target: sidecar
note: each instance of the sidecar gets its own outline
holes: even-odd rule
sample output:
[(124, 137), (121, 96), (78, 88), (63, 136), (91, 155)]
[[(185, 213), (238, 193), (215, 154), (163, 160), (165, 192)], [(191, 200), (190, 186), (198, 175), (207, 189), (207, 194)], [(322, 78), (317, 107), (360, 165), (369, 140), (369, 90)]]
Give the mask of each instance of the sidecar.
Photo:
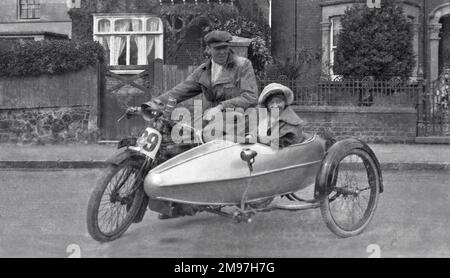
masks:
[[(228, 141), (213, 141), (185, 152), (158, 166), (151, 170), (144, 180), (144, 190), (153, 202), (163, 202), (184, 207), (197, 207), (197, 211), (206, 211), (225, 216), (230, 216), (239, 222), (251, 221), (251, 216), (257, 212), (265, 212), (275, 210), (296, 211), (320, 207), (323, 218), (330, 230), (340, 237), (347, 237), (359, 234), (366, 228), (373, 216), (378, 202), (379, 194), (383, 192), (382, 174), (378, 160), (368, 145), (357, 139), (352, 138), (339, 141), (329, 147), (324, 139), (317, 135), (308, 135), (304, 142), (279, 149), (261, 144), (241, 144)], [(297, 193), (308, 186), (314, 186), (314, 196), (311, 200), (302, 198)], [(232, 214), (224, 213), (221, 208), (234, 206), (238, 209)], [(285, 198), (296, 204), (284, 204), (272, 200)]]
[[(205, 144), (181, 154), (153, 169), (147, 176), (144, 183), (145, 192), (152, 198), (180, 203), (203, 205), (231, 205), (240, 204), (244, 195), (247, 201), (251, 202), (296, 192), (315, 183), (316, 175), (320, 169), (322, 160), (325, 154), (325, 140), (315, 135), (311, 135), (304, 142), (281, 149), (277, 149), (267, 145), (259, 144), (240, 144), (229, 141), (217, 140)], [(241, 152), (246, 149), (256, 152), (251, 171), (247, 162), (241, 159)]]

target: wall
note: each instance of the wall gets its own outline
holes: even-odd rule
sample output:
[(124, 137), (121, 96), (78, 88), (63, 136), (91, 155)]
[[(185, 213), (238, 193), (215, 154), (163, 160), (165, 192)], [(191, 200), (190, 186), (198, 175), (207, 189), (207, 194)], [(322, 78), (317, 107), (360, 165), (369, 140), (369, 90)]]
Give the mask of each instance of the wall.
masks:
[(305, 130), (310, 132), (322, 129), (329, 130), (338, 139), (349, 137), (357, 137), (367, 142), (384, 143), (414, 143), (416, 132), (417, 114), (415, 108), (401, 108), (393, 107), (389, 108), (381, 107), (371, 107), (367, 108), (355, 107), (316, 107), (294, 106), (294, 109), (302, 119), (306, 121)]
[(0, 78), (0, 142), (21, 143), (62, 143), (75, 142), (96, 141), (98, 130), (98, 85), (96, 68), (89, 69), (73, 73), (61, 75), (20, 78)]
[(294, 42), (295, 35), (295, 28), (294, 24), (295, 20), (295, 0), (285, 0), (281, 1), (273, 1), (272, 8), (272, 55), (278, 59), (283, 60), (287, 57), (294, 57), (295, 41)]
[(443, 68), (444, 67), (449, 68), (450, 66), (450, 17), (446, 17), (441, 19), (441, 23), (443, 24), (441, 31), (441, 37), (439, 49), (439, 68)]
[[(321, 27), (321, 16), (322, 12), (321, 1), (313, 0), (288, 0), (286, 1), (274, 1), (272, 5), (272, 54), (276, 59), (281, 60), (294, 57), (295, 53), (303, 49), (309, 49), (320, 52), (322, 48)], [(307, 73), (302, 77), (302, 81), (312, 83), (319, 81), (321, 70), (320, 61), (309, 69)]]
[(57, 143), (86, 142), (90, 142), (94, 141), (94, 134), (87, 132), (88, 128), (89, 116), (90, 111), (89, 106), (82, 106), (78, 107), (74, 106), (72, 107), (38, 108), (30, 109), (0, 109), (0, 143), (22, 143), (26, 144), (30, 143), (34, 144)]
[(0, 32), (18, 32), (41, 31), (51, 32), (65, 34), (71, 36), (71, 21), (67, 13), (69, 9), (67, 4), (68, 0), (40, 0), (40, 19), (28, 19), (30, 20), (19, 19), (18, 0), (2, 0), (0, 6)]
[[(239, 0), (235, 1), (235, 3), (240, 9), (242, 15), (257, 23), (263, 23), (263, 22), (268, 25), (269, 25), (269, 1), (267, 0)], [(277, 1), (279, 0), (274, 0)]]

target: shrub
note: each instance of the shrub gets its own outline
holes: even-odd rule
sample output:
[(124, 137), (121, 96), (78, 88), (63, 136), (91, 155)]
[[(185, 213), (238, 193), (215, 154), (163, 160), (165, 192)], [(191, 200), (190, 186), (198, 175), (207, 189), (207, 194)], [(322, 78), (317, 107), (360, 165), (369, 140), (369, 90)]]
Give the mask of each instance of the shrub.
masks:
[(335, 64), (333, 69), (335, 73), (346, 77), (357, 78), (361, 78), (365, 76), (372, 76), (376, 79), (388, 79), (395, 76), (399, 76), (405, 78), (409, 77), (414, 66), (414, 56), (412, 42), (413, 36), (412, 25), (404, 14), (402, 8), (398, 6), (392, 1), (383, 1), (382, 9), (370, 9), (365, 5), (357, 5), (347, 10), (342, 18), (342, 29), (338, 38)]
[(4, 48), (0, 50), (0, 76), (5, 77), (12, 77), (35, 76), (46, 74), (53, 75), (77, 71), (87, 67), (96, 65), (99, 62), (104, 63), (104, 51), (100, 44), (96, 42), (83, 42), (77, 43), (65, 40), (56, 40), (54, 41), (31, 41), (8, 48)]
[(0, 39), (0, 52), (2, 51), (6, 51), (19, 45), (20, 45), (20, 43), (18, 39)]
[(299, 79), (309, 70), (311, 66), (319, 62), (320, 60), (320, 52), (307, 48), (301, 48), (297, 53), (294, 59), (289, 59), (289, 58), (284, 61), (277, 60), (273, 63), (267, 66), (265, 79), (276, 80), (294, 80)]
[(267, 65), (273, 62), (270, 50), (271, 37), (270, 36), (270, 29), (268, 25), (258, 25), (247, 18), (242, 16), (228, 19), (224, 21), (218, 21), (212, 24), (205, 29), (206, 32), (213, 30), (223, 30), (227, 31), (233, 35), (251, 39), (252, 40), (249, 47), (248, 56), (253, 65), (255, 72), (258, 77), (262, 77), (264, 75), (264, 71)]

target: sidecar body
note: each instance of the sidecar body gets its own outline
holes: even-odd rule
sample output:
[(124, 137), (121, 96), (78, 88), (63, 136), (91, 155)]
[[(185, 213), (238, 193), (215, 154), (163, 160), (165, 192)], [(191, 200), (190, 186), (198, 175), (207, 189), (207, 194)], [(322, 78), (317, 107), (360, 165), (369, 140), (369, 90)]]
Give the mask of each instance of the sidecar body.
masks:
[[(310, 135), (308, 139), (301, 143), (280, 149), (261, 144), (242, 144), (219, 140), (210, 142), (185, 152), (154, 168), (145, 178), (144, 189), (148, 196), (156, 199), (182, 203), (204, 205), (232, 205), (240, 203), (245, 194), (247, 201), (256, 201), (298, 191), (314, 183), (325, 154), (325, 140), (315, 135)], [(245, 149), (256, 151), (257, 155), (251, 168), (239, 155)]]

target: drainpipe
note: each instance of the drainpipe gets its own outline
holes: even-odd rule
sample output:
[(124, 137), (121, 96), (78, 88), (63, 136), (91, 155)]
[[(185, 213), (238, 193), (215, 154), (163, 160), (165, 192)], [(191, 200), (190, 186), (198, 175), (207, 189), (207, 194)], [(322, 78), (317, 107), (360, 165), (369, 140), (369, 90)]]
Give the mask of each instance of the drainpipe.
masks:
[[(423, 78), (425, 78), (425, 82), (424, 86), (425, 86), (423, 93), (418, 93), (421, 95), (417, 95), (417, 107), (416, 105), (417, 113), (416, 137), (422, 135), (419, 131), (419, 124), (423, 122), (424, 118), (424, 113), (425, 113), (423, 105), (423, 94), (428, 92), (430, 84), (430, 79), (428, 70), (429, 66), (428, 43), (428, 29), (427, 2), (426, 0), (422, 0), (423, 18), (422, 26), (423, 30), (422, 33), (423, 39), (422, 37), (423, 43), (422, 56), (422, 66)], [(422, 110), (422, 113), (418, 112)]]
[(271, 29), (272, 25), (272, 0), (268, 0), (269, 4), (269, 26)]
[(295, 12), (294, 18), (295, 22), (294, 35), (294, 61), (295, 61), (297, 53), (298, 48), (297, 44), (298, 30), (298, 18), (297, 20), (298, 12), (298, 0), (294, 0), (295, 2), (294, 12)]
[(428, 39), (427, 41), (428, 35), (428, 21), (427, 10), (428, 10), (427, 6), (427, 2), (428, 1), (424, 0), (422, 1), (423, 13), (423, 33), (422, 31), (423, 37), (423, 47), (422, 56), (423, 54), (422, 62), (422, 66), (423, 76), (426, 77), (426, 84), (428, 88), (429, 80), (429, 75), (428, 70), (429, 66), (428, 49)]

